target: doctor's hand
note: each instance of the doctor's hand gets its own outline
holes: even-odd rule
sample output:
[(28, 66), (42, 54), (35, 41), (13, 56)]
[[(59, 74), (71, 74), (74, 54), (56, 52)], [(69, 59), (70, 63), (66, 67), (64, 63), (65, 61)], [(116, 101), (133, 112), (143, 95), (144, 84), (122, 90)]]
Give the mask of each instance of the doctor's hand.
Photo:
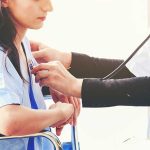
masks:
[(53, 62), (38, 64), (40, 65), (36, 66), (32, 69), (32, 73), (35, 74), (35, 79), (37, 83), (38, 81), (41, 86), (46, 86), (58, 91), (64, 94), (65, 95), (72, 96), (76, 97), (81, 98), (81, 90), (83, 79), (78, 79), (76, 78), (66, 70), (66, 68), (58, 61), (51, 61)]
[(66, 67), (64, 68), (69, 68), (72, 60), (72, 56), (71, 52), (65, 52), (61, 51), (51, 48), (48, 46), (39, 42), (31, 41), (30, 42), (32, 53), (34, 57), (38, 63), (45, 63), (51, 61), (59, 61)]
[(76, 125), (77, 123), (77, 117), (79, 116), (81, 109), (81, 103), (80, 99), (75, 97), (69, 96), (67, 96), (55, 90), (51, 89), (50, 88), (50, 92), (55, 103), (57, 103), (59, 101), (63, 103), (69, 103), (73, 105), (74, 107), (74, 114), (73, 116), (70, 124), (72, 125)]

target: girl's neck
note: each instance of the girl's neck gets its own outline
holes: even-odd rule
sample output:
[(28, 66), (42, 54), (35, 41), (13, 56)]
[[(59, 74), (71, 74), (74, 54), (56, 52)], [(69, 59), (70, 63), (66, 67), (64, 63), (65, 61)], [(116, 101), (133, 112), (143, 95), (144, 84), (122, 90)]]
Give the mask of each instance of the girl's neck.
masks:
[(17, 28), (17, 33), (16, 37), (14, 41), (14, 43), (18, 51), (20, 59), (20, 63), (21, 61), (23, 65), (26, 66), (27, 69), (27, 64), (25, 55), (24, 50), (22, 46), (22, 41), (25, 35), (26, 31), (25, 29)]
[(21, 51), (22, 53), (22, 48), (21, 44), (27, 30), (27, 29), (19, 27), (16, 27), (17, 31), (17, 33), (16, 37), (14, 41), (14, 43), (19, 52)]

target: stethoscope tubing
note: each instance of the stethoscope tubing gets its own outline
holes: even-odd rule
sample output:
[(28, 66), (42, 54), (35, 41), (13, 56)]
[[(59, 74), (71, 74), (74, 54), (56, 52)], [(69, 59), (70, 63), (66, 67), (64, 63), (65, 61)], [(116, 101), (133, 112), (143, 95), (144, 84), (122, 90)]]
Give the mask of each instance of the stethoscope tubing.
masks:
[(131, 60), (131, 57), (132, 59), (134, 55), (139, 51), (142, 46), (143, 48), (143, 46), (150, 38), (150, 33), (144, 40), (133, 52), (128, 58), (115, 69), (110, 73), (101, 79), (104, 80), (109, 79), (115, 76), (118, 72), (122, 70), (125, 65)]

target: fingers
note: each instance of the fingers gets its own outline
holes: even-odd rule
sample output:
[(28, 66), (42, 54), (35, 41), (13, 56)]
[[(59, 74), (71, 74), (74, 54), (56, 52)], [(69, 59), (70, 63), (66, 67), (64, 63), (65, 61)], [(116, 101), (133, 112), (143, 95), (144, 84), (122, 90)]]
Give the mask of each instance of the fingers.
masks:
[(31, 51), (38, 51), (39, 49), (39, 44), (41, 43), (30, 40)]
[(44, 71), (40, 71), (36, 73), (35, 77), (35, 81), (38, 82), (39, 82), (39, 80), (46, 78), (48, 78), (49, 75), (48, 70), (42, 70)]
[[(74, 107), (74, 112), (67, 121), (63, 122), (63, 121), (58, 122), (51, 127), (56, 127), (56, 133), (59, 137), (60, 136), (63, 129), (66, 124), (76, 125), (77, 123), (77, 116), (79, 115), (80, 111), (80, 99), (73, 97), (68, 97), (67, 99), (69, 103), (71, 103)], [(52, 93), (54, 92), (55, 94), (55, 92), (61, 95), (61, 93), (57, 91), (54, 90)]]
[(81, 109), (81, 102), (79, 98), (73, 97), (72, 97), (71, 101), (75, 102), (73, 104), (75, 109), (73, 121), (73, 125), (76, 125), (77, 123), (77, 117), (79, 116)]
[(38, 71), (45, 70), (49, 70), (50, 66), (50, 65), (46, 63), (42, 63), (37, 66), (33, 67), (32, 71), (31, 72), (32, 74), (36, 74)]
[(55, 90), (54, 90), (51, 88), (49, 88), (49, 90), (51, 94), (52, 98), (55, 103), (57, 103), (59, 100), (58, 94), (56, 94)]
[(40, 51), (42, 49), (48, 48), (48, 49), (50, 48), (46, 45), (40, 42), (35, 42), (37, 41), (30, 40), (30, 43), (31, 51)]
[(35, 59), (43, 58), (44, 52), (45, 51), (34, 51), (33, 49), (32, 54), (33, 55)]
[(70, 122), (72, 122), (73, 117), (69, 118), (71, 119), (67, 119), (69, 120), (67, 121), (61, 125), (56, 127), (56, 135), (59, 136), (60, 136), (65, 125), (70, 124)]
[(46, 85), (47, 81), (48, 80), (43, 80), (49, 77), (49, 76), (53, 74), (49, 72), (50, 66), (50, 65), (46, 63), (43, 63), (39, 65), (34, 67), (31, 72), (31, 73), (37, 75), (35, 77), (35, 81), (38, 82), (40, 81), (40, 85), (43, 85), (45, 83)]
[(59, 121), (52, 125), (51, 127), (56, 128), (54, 127), (59, 128), (66, 126), (64, 125), (70, 124), (73, 120), (73, 115), (66, 121)]
[(42, 63), (37, 66), (36, 66), (32, 69), (32, 73), (35, 74), (39, 71), (44, 70), (53, 70), (51, 71), (56, 70), (54, 71), (58, 70), (58, 66), (59, 68), (60, 66), (64, 68), (62, 64), (58, 61), (51, 61), (53, 62), (46, 63)]
[(53, 104), (49, 106), (49, 109), (53, 109), (57, 106), (54, 104)]
[(59, 136), (60, 136), (62, 131), (64, 127), (56, 127), (56, 135)]
[(75, 125), (76, 123), (76, 105), (74, 101), (74, 98), (72, 97), (70, 97), (69, 100), (72, 105), (73, 103), (74, 108), (74, 112), (72, 120), (71, 125)]
[(70, 124), (72, 125), (76, 125), (77, 123), (77, 118), (79, 113), (79, 109), (80, 105), (78, 103), (78, 99), (74, 97), (70, 97), (70, 99), (69, 99), (71, 104), (73, 104), (74, 108), (74, 112), (73, 119), (72, 121), (74, 121)]
[(81, 100), (79, 98), (75, 98), (76, 106), (77, 104), (77, 108), (78, 112), (77, 110), (77, 116), (79, 116), (81, 109)]
[(68, 119), (69, 120), (64, 123), (67, 124), (69, 123), (71, 125), (76, 125), (77, 123), (77, 117), (79, 116), (81, 108), (80, 99), (74, 97), (70, 97), (64, 96), (64, 95), (60, 93), (61, 96), (57, 97), (59, 100), (60, 101), (63, 103), (68, 103), (72, 104), (74, 108), (74, 112), (72, 116)]
[(59, 101), (61, 101), (63, 103), (69, 103), (68, 97), (65, 95), (53, 89), (50, 89), (50, 92), (55, 103)]

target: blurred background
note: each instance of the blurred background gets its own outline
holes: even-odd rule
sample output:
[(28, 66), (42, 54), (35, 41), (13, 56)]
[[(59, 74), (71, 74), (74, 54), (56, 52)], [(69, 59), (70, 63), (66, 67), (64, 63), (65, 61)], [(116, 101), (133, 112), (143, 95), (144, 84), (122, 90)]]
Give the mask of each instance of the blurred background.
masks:
[[(126, 59), (147, 35), (149, 33), (150, 19), (150, 0), (59, 0), (52, 0), (53, 8), (54, 10), (48, 16), (43, 28), (37, 31), (30, 30), (27, 35), (29, 39), (31, 39), (42, 42), (54, 48), (65, 51), (72, 51), (84, 53), (97, 57), (116, 58)], [(116, 106), (118, 107), (100, 108), (95, 109), (91, 108), (83, 108), (80, 116), (78, 120), (78, 133), (80, 144), (82, 150), (111, 150), (135, 149), (141, 149), (145, 146), (150, 147), (150, 143), (146, 139), (147, 126), (148, 122), (147, 107), (130, 107)], [(68, 141), (70, 138), (70, 128), (69, 126), (64, 129), (61, 138), (62, 141)]]

